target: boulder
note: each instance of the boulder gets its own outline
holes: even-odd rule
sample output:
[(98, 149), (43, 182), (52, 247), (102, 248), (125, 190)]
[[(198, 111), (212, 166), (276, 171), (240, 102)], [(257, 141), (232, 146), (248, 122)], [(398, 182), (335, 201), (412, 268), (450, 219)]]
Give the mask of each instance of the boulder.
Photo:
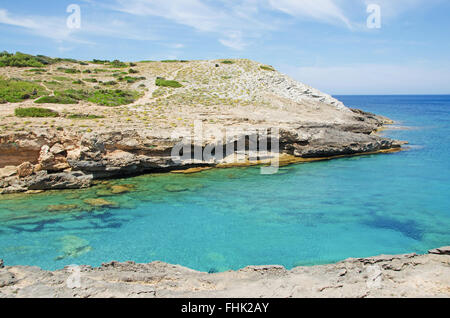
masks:
[[(38, 163), (40, 170), (55, 171), (61, 171), (70, 167), (65, 156), (60, 153), (62, 147), (63, 154), (65, 151), (61, 145), (55, 144), (51, 150), (48, 145), (44, 145), (41, 149), (40, 154), (38, 159)], [(59, 154), (55, 154), (52, 150), (53, 150)]]
[(44, 171), (40, 171), (39, 173), (35, 175), (30, 177), (27, 181), (29, 190), (42, 190), (65, 189), (74, 189), (87, 188), (92, 184), (93, 176), (79, 172), (66, 172), (51, 174), (49, 174)]
[(32, 164), (29, 162), (25, 162), (23, 163), (17, 167), (17, 172), (19, 177), (27, 177), (33, 174), (34, 168), (33, 164)]
[(58, 154), (62, 154), (62, 153), (66, 152), (66, 150), (61, 144), (57, 143), (55, 145), (54, 144), (50, 150), (50, 152), (56, 155)]

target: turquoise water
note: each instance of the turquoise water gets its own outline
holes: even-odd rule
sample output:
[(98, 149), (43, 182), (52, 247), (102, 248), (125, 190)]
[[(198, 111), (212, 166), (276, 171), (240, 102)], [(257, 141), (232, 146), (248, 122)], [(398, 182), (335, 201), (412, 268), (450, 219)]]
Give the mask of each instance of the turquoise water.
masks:
[[(159, 260), (203, 271), (222, 271), (241, 268), (248, 265), (279, 264), (289, 267), (335, 262), (350, 257), (364, 257), (387, 253), (425, 252), (429, 249), (450, 244), (449, 147), (450, 96), (338, 96), (346, 105), (385, 115), (397, 121), (409, 129), (385, 131), (385, 135), (410, 142), (411, 150), (399, 153), (357, 157), (283, 167), (277, 175), (260, 175), (259, 168), (218, 169), (190, 175), (154, 175), (114, 181), (88, 190), (54, 192), (27, 196), (19, 195), (5, 196), (0, 199), (0, 256), (7, 265), (36, 265), (46, 269), (57, 269), (70, 264), (87, 264), (95, 266), (111, 260), (145, 262)], [(118, 204), (118, 208), (93, 210), (84, 200), (98, 196)], [(135, 191), (119, 195), (108, 194), (107, 188), (115, 184), (132, 184)], [(56, 204), (71, 204), (72, 210), (55, 212)]]

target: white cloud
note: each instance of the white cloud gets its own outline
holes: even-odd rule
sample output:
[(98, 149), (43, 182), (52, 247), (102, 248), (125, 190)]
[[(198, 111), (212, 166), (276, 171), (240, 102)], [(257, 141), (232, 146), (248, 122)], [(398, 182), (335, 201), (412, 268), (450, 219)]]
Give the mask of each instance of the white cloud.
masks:
[(10, 14), (6, 9), (0, 9), (0, 23), (18, 27), (24, 28), (28, 30), (37, 35), (53, 39), (58, 41), (70, 38), (73, 30), (66, 28), (66, 21), (62, 18), (30, 16), (19, 16)]
[(233, 32), (231, 32), (224, 38), (219, 39), (219, 42), (223, 45), (236, 50), (241, 50), (245, 48), (248, 44), (243, 38), (242, 33), (243, 32), (237, 31)]
[(334, 24), (338, 22), (345, 24), (347, 27), (351, 28), (350, 22), (336, 3), (336, 1), (330, 0), (269, 0), (270, 5), (275, 9), (296, 17), (306, 18)]
[(220, 21), (226, 18), (222, 13), (203, 3), (199, 0), (172, 0), (168, 1), (156, 0), (117, 0), (118, 6), (114, 6), (117, 10), (135, 15), (144, 16), (159, 16), (173, 21), (177, 23), (189, 26), (202, 31), (208, 31), (217, 30), (220, 25)]
[(21, 28), (37, 36), (49, 38), (62, 43), (62, 41), (92, 45), (96, 43), (85, 39), (91, 36), (96, 35), (137, 40), (154, 40), (158, 38), (144, 30), (139, 30), (125, 22), (117, 19), (106, 19), (95, 24), (82, 17), (82, 27), (79, 29), (69, 29), (66, 24), (68, 15), (64, 14), (58, 17), (40, 16), (24, 16), (12, 14), (4, 9), (0, 9), (0, 24), (5, 24)]

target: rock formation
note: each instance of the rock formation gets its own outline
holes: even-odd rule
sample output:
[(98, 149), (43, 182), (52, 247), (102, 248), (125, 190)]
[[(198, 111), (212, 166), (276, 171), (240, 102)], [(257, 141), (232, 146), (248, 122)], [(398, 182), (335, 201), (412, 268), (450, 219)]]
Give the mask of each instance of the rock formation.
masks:
[[(105, 263), (100, 267), (81, 266), (75, 270), (71, 267), (51, 272), (42, 270), (36, 267), (18, 266), (7, 266), (2, 268), (0, 261), (0, 297), (130, 297), (134, 298), (147, 297), (209, 297), (228, 298), (232, 297), (253, 298), (266, 297), (275, 298), (298, 297), (349, 297), (353, 298), (374, 297), (450, 297), (450, 246), (430, 251), (428, 255), (407, 254), (403, 255), (385, 255), (367, 258), (349, 259), (335, 264), (296, 268), (288, 270), (281, 266), (250, 266), (240, 270), (209, 274), (192, 270), (184, 267), (157, 262), (146, 264), (137, 264), (133, 262), (120, 263), (116, 262)], [(79, 277), (78, 285), (73, 284)], [(79, 273), (78, 278), (73, 273)]]

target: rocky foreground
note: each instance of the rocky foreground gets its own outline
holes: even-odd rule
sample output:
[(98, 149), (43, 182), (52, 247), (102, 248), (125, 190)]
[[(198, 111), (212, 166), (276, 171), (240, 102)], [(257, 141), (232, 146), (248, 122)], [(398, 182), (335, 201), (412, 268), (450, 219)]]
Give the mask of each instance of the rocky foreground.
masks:
[(143, 297), (153, 298), (164, 297), (204, 297), (208, 298), (269, 297), (275, 298), (298, 297), (349, 297), (353, 298), (370, 297), (450, 297), (450, 246), (429, 251), (428, 255), (409, 254), (392, 256), (386, 255), (368, 258), (350, 259), (334, 264), (308, 267), (298, 267), (288, 271), (283, 266), (250, 266), (240, 270), (211, 274), (194, 271), (184, 267), (157, 262), (146, 264), (137, 264), (133, 262), (120, 263), (116, 262), (107, 263), (98, 268), (87, 266), (81, 266), (78, 275), (75, 269), (67, 268), (52, 272), (33, 267), (22, 266), (4, 267), (0, 259), (0, 297), (130, 297), (134, 298)]
[[(89, 187), (94, 180), (161, 171), (185, 169), (201, 166), (213, 167), (231, 163), (236, 152), (228, 156), (198, 159), (194, 162), (189, 160), (175, 161), (171, 155), (172, 149), (191, 133), (195, 122), (201, 122), (203, 127), (203, 140), (193, 139), (190, 145), (204, 149), (210, 145), (221, 147), (237, 144), (245, 138), (251, 138), (254, 130), (267, 131), (269, 138), (276, 138), (281, 148), (271, 155), (289, 155), (293, 163), (295, 158), (307, 159), (371, 153), (400, 148), (401, 143), (374, 134), (380, 127), (392, 122), (386, 118), (347, 107), (332, 97), (259, 63), (246, 60), (218, 61), (199, 61), (136, 63), (129, 72), (138, 73), (140, 77), (117, 82), (117, 76), (123, 73), (108, 66), (89, 63), (81, 65), (62, 62), (37, 71), (27, 68), (0, 68), (0, 76), (31, 81), (40, 87), (37, 91), (57, 96), (81, 94), (79, 87), (85, 92), (103, 92), (100, 86), (105, 86), (136, 91), (137, 100), (126, 105), (104, 106), (83, 100), (70, 104), (36, 104), (32, 97), (20, 102), (1, 104), (0, 112), (0, 193), (7, 193), (62, 189), (75, 189)], [(17, 107), (38, 107), (57, 112), (59, 117), (51, 118), (18, 118), (13, 115)], [(160, 78), (177, 81), (178, 87), (156, 86)], [(242, 161), (247, 162), (260, 159), (247, 153)], [(228, 134), (217, 138), (217, 133), (225, 130)], [(279, 135), (271, 135), (274, 128), (279, 129)]]

